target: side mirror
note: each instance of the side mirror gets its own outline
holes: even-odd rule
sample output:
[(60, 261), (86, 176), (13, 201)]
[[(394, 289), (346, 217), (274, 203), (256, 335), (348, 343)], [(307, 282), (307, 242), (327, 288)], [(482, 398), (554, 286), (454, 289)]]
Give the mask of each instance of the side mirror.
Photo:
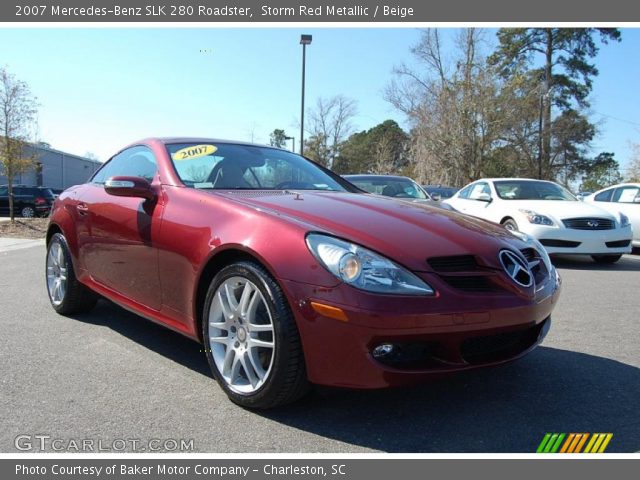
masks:
[(490, 195), (486, 193), (482, 193), (478, 195), (478, 196), (475, 200), (488, 203), (492, 202), (492, 199)]
[(441, 199), (441, 195), (438, 193), (433, 193), (432, 192), (431, 197), (434, 201), (440, 201)]
[(141, 177), (115, 176), (106, 180), (104, 187), (107, 193), (114, 196), (143, 198), (147, 200), (154, 200), (156, 195), (149, 181)]

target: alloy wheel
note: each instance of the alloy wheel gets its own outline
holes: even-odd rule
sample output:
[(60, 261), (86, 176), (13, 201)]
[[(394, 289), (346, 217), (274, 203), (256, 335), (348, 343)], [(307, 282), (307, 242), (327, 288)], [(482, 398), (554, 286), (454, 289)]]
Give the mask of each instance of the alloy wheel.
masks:
[(236, 276), (225, 280), (215, 292), (209, 315), (209, 346), (214, 362), (223, 379), (231, 390), (240, 394), (251, 394), (259, 390), (269, 377), (274, 361), (276, 345), (272, 315), (261, 292), (255, 284), (245, 278)]
[(68, 272), (67, 265), (63, 249), (59, 242), (53, 241), (50, 246), (46, 262), (46, 270), (48, 292), (52, 303), (56, 306), (60, 305), (63, 301), (67, 290)]
[(23, 207), (21, 210), (21, 216), (24, 218), (31, 218), (35, 217), (35, 211), (32, 207), (26, 206), (28, 207)]

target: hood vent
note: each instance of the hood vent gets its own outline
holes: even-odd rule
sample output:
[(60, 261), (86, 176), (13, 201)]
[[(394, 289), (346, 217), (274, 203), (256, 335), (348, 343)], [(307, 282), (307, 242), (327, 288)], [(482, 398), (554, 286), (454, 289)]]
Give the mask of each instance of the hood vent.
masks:
[(298, 195), (298, 193), (286, 190), (264, 190), (242, 189), (233, 189), (225, 190), (221, 189), (216, 191), (218, 193), (245, 198), (250, 198), (272, 196), (294, 195)]

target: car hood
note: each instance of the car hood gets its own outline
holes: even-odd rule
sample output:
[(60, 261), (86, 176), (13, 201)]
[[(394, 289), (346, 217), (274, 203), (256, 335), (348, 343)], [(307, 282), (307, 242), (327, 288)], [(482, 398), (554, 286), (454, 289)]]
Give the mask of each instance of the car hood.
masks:
[(442, 202), (436, 200), (428, 199), (401, 199), (407, 201), (408, 201), (412, 203), (428, 205), (439, 208), (443, 208), (449, 210), (453, 209), (454, 208), (447, 204), (443, 204)]
[(561, 220), (570, 218), (589, 217), (609, 218), (617, 220), (612, 214), (595, 205), (579, 201), (564, 201), (542, 200), (535, 201), (531, 200), (510, 200), (504, 202), (508, 205), (521, 209), (531, 210), (539, 214), (550, 216), (556, 219)]
[(300, 222), (310, 231), (325, 232), (359, 244), (376, 251), (416, 271), (428, 271), (427, 258), (443, 256), (474, 254), (482, 257), (482, 263), (490, 267), (499, 268), (498, 252), (503, 248), (523, 248), (527, 245), (500, 226), (483, 220), (427, 205), (372, 195), (337, 192), (311, 192), (253, 191), (242, 190), (214, 193), (274, 214)]

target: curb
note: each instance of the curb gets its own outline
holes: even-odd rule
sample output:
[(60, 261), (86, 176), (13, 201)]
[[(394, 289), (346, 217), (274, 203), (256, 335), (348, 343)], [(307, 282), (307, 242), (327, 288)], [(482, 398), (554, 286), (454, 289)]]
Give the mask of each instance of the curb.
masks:
[(0, 252), (5, 252), (17, 250), (39, 246), (45, 246), (45, 239), (25, 239), (5, 237), (0, 237)]

